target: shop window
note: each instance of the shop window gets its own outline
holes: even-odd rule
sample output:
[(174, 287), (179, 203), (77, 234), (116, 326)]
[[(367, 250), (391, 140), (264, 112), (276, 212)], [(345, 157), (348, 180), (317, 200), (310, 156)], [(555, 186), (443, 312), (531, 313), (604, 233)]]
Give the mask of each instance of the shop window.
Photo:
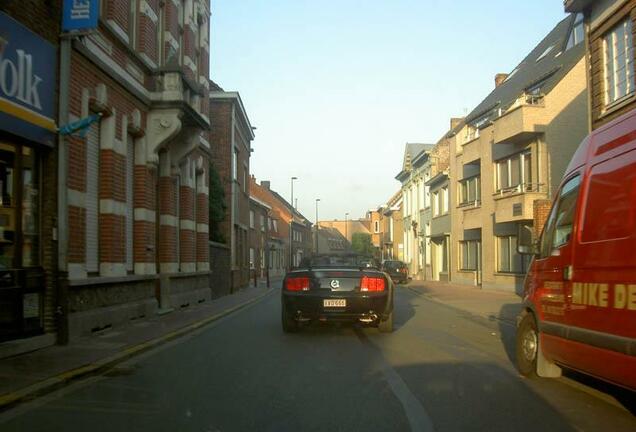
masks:
[(39, 162), (36, 151), (28, 147), (22, 147), (0, 142), (0, 191), (1, 195), (0, 218), (0, 270), (25, 267), (33, 267), (40, 265), (40, 205)]

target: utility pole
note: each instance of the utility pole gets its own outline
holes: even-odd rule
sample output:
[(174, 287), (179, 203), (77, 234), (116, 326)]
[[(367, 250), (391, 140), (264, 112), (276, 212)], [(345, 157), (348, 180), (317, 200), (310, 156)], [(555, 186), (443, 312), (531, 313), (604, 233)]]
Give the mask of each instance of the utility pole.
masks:
[(318, 204), (321, 200), (317, 197), (315, 200), (315, 214), (316, 212), (315, 219), (315, 224), (314, 228), (315, 234), (315, 252), (317, 256), (319, 248), (318, 233)]
[(292, 207), (290, 223), (290, 254), (289, 269), (293, 268), (293, 228), (294, 214), (295, 212), (293, 207), (294, 199), (294, 195), (293, 191), (294, 181), (298, 179), (298, 178), (294, 176), (292, 177), (291, 178), (291, 203)]

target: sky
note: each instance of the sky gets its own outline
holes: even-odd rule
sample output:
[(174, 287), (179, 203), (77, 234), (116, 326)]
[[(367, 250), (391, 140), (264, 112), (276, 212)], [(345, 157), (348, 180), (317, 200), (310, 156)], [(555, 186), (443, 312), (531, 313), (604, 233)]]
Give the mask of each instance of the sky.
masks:
[(511, 71), (565, 15), (562, 0), (511, 1), (507, 0), (472, 1), (464, 0), (212, 0), (211, 25), (211, 78), (226, 91), (239, 91), (252, 126), (256, 127), (250, 169), (257, 181), (270, 180), (272, 188), (289, 200), (291, 176), (299, 177), (294, 183), (294, 197), (302, 214), (314, 222), (318, 197), (318, 220), (358, 218), (387, 201), (401, 186), (395, 178), (401, 167), (406, 142), (436, 143), (449, 128), (450, 118), (464, 116), (493, 90), (495, 73)]

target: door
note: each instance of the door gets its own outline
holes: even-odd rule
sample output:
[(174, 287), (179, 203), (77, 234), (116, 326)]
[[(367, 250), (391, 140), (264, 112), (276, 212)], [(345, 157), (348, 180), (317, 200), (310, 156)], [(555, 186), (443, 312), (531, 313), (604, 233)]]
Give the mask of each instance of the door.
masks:
[(539, 255), (535, 262), (536, 277), (533, 281), (535, 285), (535, 303), (541, 323), (542, 341), (544, 354), (556, 360), (567, 362), (564, 357), (564, 346), (562, 342), (567, 330), (565, 326), (566, 303), (565, 299), (566, 293), (571, 292), (572, 256), (572, 237), (581, 180), (581, 176), (577, 173), (564, 182), (548, 218), (541, 238)]

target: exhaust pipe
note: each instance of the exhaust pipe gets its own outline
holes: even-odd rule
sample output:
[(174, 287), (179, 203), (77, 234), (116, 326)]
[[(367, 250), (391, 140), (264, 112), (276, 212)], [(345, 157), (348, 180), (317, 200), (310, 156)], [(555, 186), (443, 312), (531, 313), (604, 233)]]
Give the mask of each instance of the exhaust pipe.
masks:
[(372, 311), (369, 314), (363, 317), (359, 318), (359, 321), (363, 323), (372, 323), (376, 321), (377, 321), (378, 317), (379, 316)]

